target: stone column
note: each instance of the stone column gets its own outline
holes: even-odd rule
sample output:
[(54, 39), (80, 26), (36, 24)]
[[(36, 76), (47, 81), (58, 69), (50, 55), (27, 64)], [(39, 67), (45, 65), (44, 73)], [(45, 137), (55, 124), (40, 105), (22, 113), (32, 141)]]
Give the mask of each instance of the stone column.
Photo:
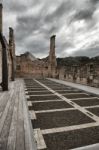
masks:
[(3, 22), (2, 24), (3, 20), (2, 22), (3, 18), (3, 6), (0, 2), (0, 31), (2, 34), (3, 30), (3, 24), (2, 26)]
[[(0, 82), (2, 82), (2, 46), (0, 42)], [(3, 7), (2, 3), (0, 3), (0, 31), (2, 34), (2, 17)]]
[(49, 77), (54, 77), (55, 76), (55, 72), (57, 65), (55, 53), (55, 39), (56, 35), (53, 35), (50, 39), (50, 46), (49, 59), (49, 64), (48, 68), (49, 72)]
[(8, 71), (7, 56), (7, 46), (5, 38), (3, 35), (3, 20), (2, 22), (3, 16), (3, 6), (1, 2), (0, 5), (0, 80), (1, 80), (2, 77), (2, 82), (0, 81), (2, 83), (0, 84), (2, 87), (3, 91), (7, 91), (8, 89)]
[(7, 57), (7, 48), (6, 44), (5, 39), (1, 32), (0, 33), (0, 42), (2, 46), (2, 83), (0, 84), (2, 87), (3, 91), (7, 91), (8, 89), (8, 70)]
[(11, 76), (11, 80), (14, 81), (15, 79), (15, 45), (14, 36), (14, 32), (12, 28), (10, 26), (9, 31), (9, 50), (11, 55), (12, 67)]

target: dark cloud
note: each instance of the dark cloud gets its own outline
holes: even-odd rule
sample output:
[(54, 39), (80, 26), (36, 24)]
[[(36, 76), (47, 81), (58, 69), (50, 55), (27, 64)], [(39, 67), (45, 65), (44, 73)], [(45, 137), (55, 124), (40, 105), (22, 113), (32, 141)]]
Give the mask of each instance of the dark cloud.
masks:
[(18, 3), (17, 1), (17, 5), (15, 0), (13, 1), (7, 1), (4, 6), (7, 12), (19, 13), (24, 12), (28, 9), (27, 5), (24, 4), (26, 3), (20, 3), (22, 2)]
[[(14, 27), (15, 31), (16, 43), (16, 49), (17, 53), (22, 53), (26, 51), (29, 51), (40, 56), (44, 54), (48, 55), (49, 47), (49, 39), (52, 34), (57, 34), (56, 39), (57, 37), (56, 44), (56, 51), (58, 55), (60, 57), (65, 50), (65, 54), (67, 54), (68, 49), (78, 48), (78, 45), (83, 44), (81, 43), (86, 41), (86, 37), (81, 40), (84, 40), (77, 43), (76, 41), (79, 41), (80, 36), (88, 34), (87, 36), (90, 37), (92, 33), (96, 30), (97, 30), (96, 34), (92, 35), (94, 36), (98, 35), (98, 27), (97, 29), (94, 27), (98, 25), (98, 19), (96, 19), (95, 12), (99, 9), (99, 5), (98, 4), (99, 0), (82, 0), (84, 1), (76, 0), (59, 0), (55, 1), (51, 0), (24, 0), (12, 0), (10, 1), (4, 1), (4, 9), (5, 13), (4, 22), (6, 23), (4, 28), (6, 32), (7, 31), (9, 26), (10, 26)], [(83, 55), (84, 52), (87, 55), (97, 54), (97, 48), (95, 43), (94, 46), (94, 50), (92, 44), (89, 49), (89, 47), (87, 43), (85, 49), (85, 50), (80, 49), (74, 53), (76, 54)], [(81, 20), (85, 20), (85, 24), (80, 22)], [(91, 38), (89, 39), (88, 37), (88, 42), (91, 43)], [(74, 55), (73, 51), (70, 55)], [(93, 39), (97, 42), (96, 38)]]
[(12, 3), (14, 4), (12, 6), (11, 4), (8, 10), (14, 12), (18, 12), (16, 13), (21, 12), (25, 12), (27, 8), (27, 6), (23, 4), (23, 5), (18, 4), (20, 5), (16, 5), (16, 3)]
[(67, 49), (70, 48), (74, 47), (74, 45), (72, 41), (69, 41), (63, 42), (62, 41), (57, 44), (58, 48), (58, 51), (56, 52), (60, 52), (60, 50), (64, 50), (63, 51), (67, 48)]
[(35, 0), (37, 1), (33, 0), (27, 0), (29, 1), (25, 0), (26, 1), (22, 0), (16, 0), (18, 1), (14, 0), (10, 0), (12, 1), (8, 1), (4, 2), (4, 6), (6, 10), (6, 11), (12, 13), (10, 12), (15, 13), (19, 14), (18, 15), (22, 13), (25, 13), (30, 9), (34, 7), (35, 7), (40, 4), (40, 0)]
[(61, 17), (67, 13), (69, 12), (67, 11), (70, 11), (72, 7), (71, 2), (71, 0), (67, 0), (69, 1), (65, 1), (60, 4), (62, 5), (59, 5), (53, 13), (49, 14), (45, 17), (45, 22), (49, 22), (60, 19), (60, 17)]
[(75, 20), (84, 20), (82, 19), (87, 20), (92, 19), (93, 11), (94, 10), (89, 9), (91, 10), (82, 10), (76, 13), (73, 18)]
[(95, 4), (99, 3), (99, 0), (89, 0), (94, 4)]
[(16, 33), (18, 30), (18, 34), (16, 34), (17, 41), (18, 40), (23, 41), (24, 39), (25, 38), (29, 36), (34, 34), (35, 30), (36, 31), (40, 32), (39, 31), (41, 23), (40, 20), (40, 16), (19, 16), (18, 15), (17, 20)]
[(40, 16), (18, 16), (17, 19), (17, 25), (18, 23), (17, 27), (18, 29), (23, 28), (24, 32), (25, 30), (28, 31), (30, 33), (32, 33), (30, 32), (38, 29), (39, 29), (41, 22), (40, 23), (41, 19), (40, 21)]
[[(96, 6), (95, 5), (93, 5), (87, 1), (86, 1), (86, 6), (84, 7), (79, 8), (78, 10), (77, 9), (75, 13), (72, 16), (70, 21), (72, 22), (72, 21), (77, 21), (77, 20), (85, 20), (85, 21), (88, 21), (91, 20), (91, 21), (93, 20), (93, 15), (96, 10)], [(87, 7), (86, 7), (87, 6)]]
[(97, 47), (86, 49), (81, 50), (83, 49), (81, 49), (73, 54), (73, 56), (85, 56), (92, 57), (99, 56), (99, 46)]

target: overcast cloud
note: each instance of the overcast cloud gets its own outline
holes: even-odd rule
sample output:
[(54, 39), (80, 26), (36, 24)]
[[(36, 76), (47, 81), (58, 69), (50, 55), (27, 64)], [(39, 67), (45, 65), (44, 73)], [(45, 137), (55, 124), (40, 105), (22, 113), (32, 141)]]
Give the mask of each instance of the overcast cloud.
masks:
[(11, 26), (15, 29), (16, 47), (16, 54), (25, 53), (23, 52), (29, 51), (34, 55), (37, 57), (45, 57), (48, 55), (49, 51), (49, 40), (51, 35), (56, 34), (56, 53), (57, 57), (76, 56), (85, 55), (90, 56), (94, 56), (99, 55), (99, 0), (9, 0), (3, 0), (4, 10), (4, 15), (3, 19), (4, 25), (4, 33), (7, 37), (8, 35), (8, 30), (9, 26)]

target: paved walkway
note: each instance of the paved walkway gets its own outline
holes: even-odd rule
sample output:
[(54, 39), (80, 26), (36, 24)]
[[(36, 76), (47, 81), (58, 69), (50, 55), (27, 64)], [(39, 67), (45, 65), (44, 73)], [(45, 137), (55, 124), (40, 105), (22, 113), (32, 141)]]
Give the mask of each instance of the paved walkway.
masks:
[(33, 128), (34, 136), (37, 142), (37, 149), (40, 150), (57, 150), (79, 149), (83, 149), (87, 150), (92, 149), (98, 150), (99, 148), (99, 136), (99, 99), (98, 95), (89, 93), (90, 92), (80, 90), (76, 88), (74, 88), (69, 85), (63, 85), (62, 82), (64, 81), (58, 81), (61, 83), (54, 82), (54, 80), (40, 79), (37, 80), (33, 79), (26, 79), (25, 82), (27, 98), (28, 107), (32, 124)]
[[(87, 92), (99, 95), (99, 88), (92, 87), (85, 85), (78, 84), (74, 83), (61, 80), (60, 80), (49, 78), (49, 80), (54, 81), (58, 83), (59, 83), (70, 86), (75, 88), (80, 89)], [(94, 144), (89, 146), (84, 147), (80, 148), (82, 147), (75, 149), (78, 150), (94, 150), (92, 149), (97, 150), (99, 149), (99, 144)]]
[(36, 150), (35, 148), (35, 144), (33, 140), (32, 134), (31, 133), (31, 129), (28, 112), (25, 96), (24, 89), (24, 84), (23, 80), (20, 79), (13, 82), (10, 82), (9, 89), (9, 91), (5, 92), (1, 92), (0, 90), (0, 150)]
[(87, 92), (99, 95), (99, 88), (92, 87), (84, 85), (74, 83), (61, 80), (60, 80), (49, 78), (49, 80), (53, 81), (64, 84), (65, 85), (66, 85), (76, 88), (83, 90)]

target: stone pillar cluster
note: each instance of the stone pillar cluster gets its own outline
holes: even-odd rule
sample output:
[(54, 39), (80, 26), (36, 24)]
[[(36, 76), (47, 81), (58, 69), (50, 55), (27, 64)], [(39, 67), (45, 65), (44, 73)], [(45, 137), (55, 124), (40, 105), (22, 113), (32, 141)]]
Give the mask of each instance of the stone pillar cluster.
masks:
[(2, 22), (3, 18), (3, 6), (1, 2), (0, 5), (0, 82), (3, 90), (7, 90), (8, 89), (7, 85), (8, 87), (8, 78), (12, 80), (13, 81), (14, 81), (15, 75), (15, 64), (16, 66), (15, 61), (15, 45), (14, 36), (14, 32), (12, 28), (9, 28), (9, 44), (7, 41), (4, 35), (3, 34), (3, 20)]

